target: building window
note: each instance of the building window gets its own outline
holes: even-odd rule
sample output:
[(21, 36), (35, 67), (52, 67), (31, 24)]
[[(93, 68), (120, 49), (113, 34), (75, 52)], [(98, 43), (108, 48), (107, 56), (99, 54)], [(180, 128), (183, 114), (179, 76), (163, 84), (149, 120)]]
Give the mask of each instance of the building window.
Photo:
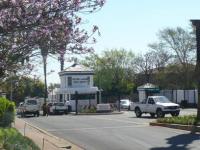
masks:
[(68, 87), (71, 87), (72, 85), (72, 77), (68, 77)]

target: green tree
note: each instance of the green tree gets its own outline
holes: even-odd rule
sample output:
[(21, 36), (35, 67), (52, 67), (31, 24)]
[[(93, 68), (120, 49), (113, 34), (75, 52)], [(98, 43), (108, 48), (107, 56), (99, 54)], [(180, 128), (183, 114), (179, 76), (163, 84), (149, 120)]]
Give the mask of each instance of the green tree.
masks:
[(155, 67), (155, 61), (156, 61), (153, 53), (152, 52), (148, 52), (143, 55), (139, 55), (135, 57), (134, 61), (135, 71), (136, 71), (138, 75), (138, 79), (140, 75), (142, 78), (140, 82), (139, 82), (140, 84), (147, 83), (151, 82), (151, 75), (153, 74), (153, 70)]
[(191, 83), (189, 79), (191, 75), (191, 64), (194, 64), (195, 56), (195, 42), (194, 33), (186, 29), (180, 28), (182, 27), (178, 27), (176, 28), (167, 28), (162, 30), (158, 33), (159, 43), (162, 43), (163, 45), (163, 49), (173, 55), (173, 59), (172, 62), (178, 66), (179, 70), (179, 74), (182, 74), (183, 78), (184, 76), (183, 82), (184, 84), (182, 88), (189, 88)]
[(103, 52), (101, 56), (97, 55), (98, 54), (93, 54), (85, 59), (82, 63), (86, 65), (89, 67), (93, 68), (95, 71), (94, 82), (98, 87), (103, 89), (105, 93), (111, 95), (109, 96), (121, 97), (121, 96), (126, 94), (130, 94), (135, 86), (134, 81), (134, 72), (133, 63), (134, 55), (131, 51), (127, 51), (123, 49), (114, 49), (110, 50), (107, 50)]
[[(10, 97), (11, 91), (12, 90), (13, 96), (13, 102), (14, 100), (17, 104), (18, 103), (24, 100), (24, 98), (28, 96), (35, 97), (44, 97), (44, 83), (37, 79), (33, 79), (29, 77), (23, 77), (15, 76), (11, 78), (9, 78), (3, 82), (1, 82), (1, 86), (2, 90), (6, 92), (7, 93), (7, 97)], [(12, 84), (12, 89), (11, 88), (11, 81), (13, 85)]]

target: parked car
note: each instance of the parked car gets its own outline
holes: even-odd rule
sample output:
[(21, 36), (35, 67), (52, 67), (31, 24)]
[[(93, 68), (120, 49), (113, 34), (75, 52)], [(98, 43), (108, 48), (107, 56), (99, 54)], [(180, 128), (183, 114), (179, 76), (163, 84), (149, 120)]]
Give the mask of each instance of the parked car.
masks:
[(122, 109), (126, 109), (130, 110), (131, 101), (128, 99), (121, 99), (120, 102), (120, 106)]
[(49, 104), (50, 109), (49, 107), (49, 113), (52, 114), (67, 114), (68, 112), (68, 108), (64, 103), (60, 102), (56, 102), (52, 104)]
[(167, 114), (171, 114), (173, 116), (178, 116), (180, 111), (180, 106), (178, 104), (172, 103), (169, 99), (164, 96), (149, 96), (148, 98), (139, 103), (133, 103), (134, 108), (136, 116), (137, 117), (142, 117), (140, 116), (144, 113), (150, 113), (151, 117), (155, 117), (153, 116), (157, 115), (157, 117), (164, 117), (166, 113)]
[(37, 100), (35, 99), (29, 98), (31, 99), (25, 99), (25, 101), (20, 103), (19, 107), (18, 108), (18, 112), (17, 110), (18, 115), (21, 115), (21, 117), (24, 117), (29, 114), (33, 114), (33, 115), (38, 117), (39, 115), (39, 106)]

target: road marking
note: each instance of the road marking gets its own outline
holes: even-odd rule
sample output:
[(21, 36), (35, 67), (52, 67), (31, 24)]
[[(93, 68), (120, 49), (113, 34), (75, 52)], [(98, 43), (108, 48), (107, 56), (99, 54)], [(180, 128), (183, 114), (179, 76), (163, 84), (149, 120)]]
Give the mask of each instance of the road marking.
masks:
[(135, 126), (131, 125), (133, 126), (117, 126), (115, 127), (111, 126), (105, 127), (101, 127), (95, 128), (97, 127), (85, 128), (77, 128), (63, 129), (49, 129), (46, 131), (50, 132), (65, 131), (75, 131), (88, 130), (92, 130), (107, 129), (113, 129), (128, 128), (133, 128), (144, 127), (148, 125), (133, 125)]
[(92, 116), (93, 118), (98, 119), (107, 120), (111, 121), (115, 121), (119, 122), (128, 123), (140, 125), (149, 125), (149, 123), (142, 123), (131, 121), (121, 120), (117, 119), (105, 118)]

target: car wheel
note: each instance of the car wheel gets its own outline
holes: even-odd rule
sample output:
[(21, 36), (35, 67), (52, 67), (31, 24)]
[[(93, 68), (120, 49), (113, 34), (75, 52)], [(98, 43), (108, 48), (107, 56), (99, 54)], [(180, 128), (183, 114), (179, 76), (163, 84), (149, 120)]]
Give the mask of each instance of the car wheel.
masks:
[(155, 113), (150, 113), (151, 117), (154, 118), (155, 117)]
[(171, 115), (174, 116), (178, 116), (179, 114), (179, 112), (171, 112)]
[(141, 117), (142, 113), (140, 109), (138, 108), (136, 108), (135, 111), (136, 117), (139, 117), (137, 118)]
[(21, 115), (21, 119), (22, 118), (24, 117), (24, 113), (22, 111), (20, 115)]
[(161, 109), (158, 109), (156, 113), (158, 118), (161, 118), (165, 116), (165, 115)]
[(68, 114), (68, 110), (65, 110), (64, 114)]

